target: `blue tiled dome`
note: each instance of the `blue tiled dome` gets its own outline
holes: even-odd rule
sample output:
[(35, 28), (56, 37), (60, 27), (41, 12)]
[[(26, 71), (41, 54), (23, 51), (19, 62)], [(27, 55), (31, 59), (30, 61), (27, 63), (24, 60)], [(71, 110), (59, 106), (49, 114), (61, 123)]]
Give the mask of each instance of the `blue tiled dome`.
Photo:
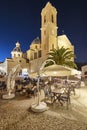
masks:
[(13, 51), (22, 52), (21, 48), (19, 47), (15, 47), (13, 50)]
[(14, 51), (18, 52), (22, 52), (21, 47), (20, 49), (20, 45), (17, 41), (16, 46), (13, 50)]
[(40, 43), (40, 40), (38, 36), (37, 38), (35, 38), (32, 42), (32, 44), (36, 44)]

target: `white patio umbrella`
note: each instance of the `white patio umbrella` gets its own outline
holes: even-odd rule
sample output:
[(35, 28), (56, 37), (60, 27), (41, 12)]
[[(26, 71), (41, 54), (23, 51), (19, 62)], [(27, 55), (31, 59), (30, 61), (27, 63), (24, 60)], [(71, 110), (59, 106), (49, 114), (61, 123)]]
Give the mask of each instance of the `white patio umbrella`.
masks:
[(40, 74), (40, 75), (47, 76), (60, 76), (58, 77), (63, 76), (70, 76), (71, 74), (71, 70), (66, 67), (61, 65), (54, 64), (52, 65), (51, 65), (47, 67), (44, 68)]
[(75, 77), (77, 79), (81, 79), (81, 71), (80, 71), (76, 69), (67, 67), (69, 70), (70, 68), (71, 74), (70, 76)]
[(69, 76), (71, 73), (70, 69), (67, 69), (66, 67), (59, 65), (58, 65), (54, 63), (54, 64), (44, 68), (45, 63), (43, 63), (41, 68), (40, 69), (38, 79), (37, 85), (38, 91), (38, 99), (37, 103), (31, 105), (31, 110), (35, 112), (42, 112), (48, 109), (47, 104), (43, 102), (40, 102), (39, 93), (39, 80), (42, 75), (45, 76)]

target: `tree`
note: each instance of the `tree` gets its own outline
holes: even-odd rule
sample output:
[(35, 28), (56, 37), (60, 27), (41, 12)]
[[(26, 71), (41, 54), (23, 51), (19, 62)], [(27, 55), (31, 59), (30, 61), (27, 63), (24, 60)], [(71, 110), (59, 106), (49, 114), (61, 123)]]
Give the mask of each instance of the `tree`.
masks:
[[(61, 48), (50, 50), (52, 51), (47, 54), (49, 55), (48, 59), (50, 59), (54, 60), (56, 64), (60, 65), (64, 65), (68, 67), (74, 68), (78, 68), (77, 67), (76, 63), (72, 60), (70, 59), (76, 58), (75, 54), (72, 52), (74, 51), (72, 51), (68, 48), (61, 47)], [(53, 64), (51, 62), (48, 64)]]

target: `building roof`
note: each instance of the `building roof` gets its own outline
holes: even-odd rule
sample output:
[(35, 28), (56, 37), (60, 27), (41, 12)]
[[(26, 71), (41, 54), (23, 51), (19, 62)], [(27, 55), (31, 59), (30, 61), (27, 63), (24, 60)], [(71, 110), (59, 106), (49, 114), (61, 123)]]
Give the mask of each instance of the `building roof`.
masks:
[(59, 46), (61, 47), (62, 46), (66, 47), (73, 46), (69, 39), (68, 38), (65, 34), (58, 36), (58, 41), (57, 41)]
[(20, 43), (18, 42), (16, 43), (16, 47), (12, 50), (18, 52), (22, 52), (21, 48), (20, 47)]
[(47, 2), (47, 3), (43, 9), (42, 10), (41, 15), (44, 11), (48, 10), (46, 11), (55, 11), (57, 14), (57, 11), (55, 7), (49, 2)]
[(40, 42), (40, 40), (38, 36), (37, 38), (35, 38), (32, 42), (32, 44), (39, 44)]

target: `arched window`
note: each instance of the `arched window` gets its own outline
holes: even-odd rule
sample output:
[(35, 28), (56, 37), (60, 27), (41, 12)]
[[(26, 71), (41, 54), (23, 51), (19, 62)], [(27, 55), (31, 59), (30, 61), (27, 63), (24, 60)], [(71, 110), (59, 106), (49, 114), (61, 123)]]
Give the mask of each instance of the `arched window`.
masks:
[(54, 18), (52, 13), (51, 18), (52, 24), (54, 22)]
[(44, 23), (46, 23), (46, 16), (44, 16)]
[(21, 60), (18, 61), (21, 62)]
[(46, 30), (44, 30), (44, 35), (46, 35)]
[(20, 54), (18, 54), (18, 57), (20, 57)]
[(39, 50), (38, 52), (38, 56), (40, 59), (41, 55), (41, 50)]
[(52, 51), (54, 48), (54, 44), (52, 44)]
[(87, 71), (86, 70), (84, 74), (87, 75)]
[(30, 60), (33, 60), (33, 55), (31, 55), (30, 58)]
[(44, 50), (46, 50), (46, 44), (44, 44)]
[(35, 52), (34, 55), (34, 59), (37, 59), (37, 52)]
[(35, 45), (35, 49), (37, 49), (37, 45)]

